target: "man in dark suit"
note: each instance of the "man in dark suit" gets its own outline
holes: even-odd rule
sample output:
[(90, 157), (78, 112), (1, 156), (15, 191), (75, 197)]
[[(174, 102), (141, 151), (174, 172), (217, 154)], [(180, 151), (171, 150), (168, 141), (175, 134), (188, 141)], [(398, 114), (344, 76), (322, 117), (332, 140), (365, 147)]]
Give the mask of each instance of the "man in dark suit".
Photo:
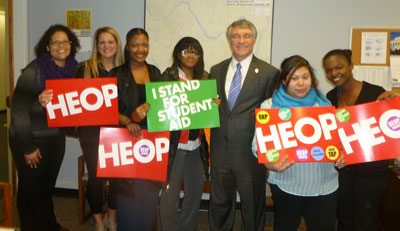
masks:
[(229, 26), (226, 33), (232, 52), (232, 57), (212, 67), (210, 71), (210, 76), (217, 80), (217, 89), (220, 100), (219, 114), (220, 118), (220, 127), (211, 129), (211, 192), (209, 216), (211, 230), (232, 230), (235, 212), (236, 192), (239, 191), (242, 213), (242, 229), (247, 231), (264, 230), (265, 214), (266, 169), (252, 154), (251, 145), (255, 129), (255, 108), (259, 107), (262, 102), (271, 95), (269, 87), (273, 80), (280, 73), (277, 69), (253, 55), (253, 48), (256, 41), (257, 33), (255, 26), (247, 20), (237, 20)]

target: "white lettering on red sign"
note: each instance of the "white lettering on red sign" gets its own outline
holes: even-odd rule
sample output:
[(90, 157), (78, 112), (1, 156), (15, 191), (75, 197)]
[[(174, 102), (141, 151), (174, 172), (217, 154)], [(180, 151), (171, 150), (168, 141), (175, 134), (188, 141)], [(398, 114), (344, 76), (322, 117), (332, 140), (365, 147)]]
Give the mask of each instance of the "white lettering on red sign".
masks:
[(351, 127), (353, 128), (353, 135), (347, 135), (343, 128), (338, 129), (339, 136), (344, 149), (347, 154), (353, 154), (353, 149), (351, 143), (355, 141), (358, 141), (363, 150), (370, 150), (374, 146), (386, 142), (385, 137), (381, 133), (381, 132), (388, 137), (395, 139), (400, 139), (400, 130), (396, 126), (398, 120), (389, 120), (392, 118), (400, 118), (400, 110), (396, 109), (391, 109), (382, 114), (379, 120), (379, 126), (372, 126), (377, 123), (375, 117), (371, 117), (361, 121), (358, 123), (353, 123)]
[[(65, 117), (71, 115), (82, 113), (82, 108), (88, 111), (95, 111), (102, 107), (104, 103), (107, 108), (112, 106), (111, 100), (117, 98), (117, 86), (114, 84), (106, 84), (101, 87), (101, 90), (92, 87), (84, 89), (79, 96), (77, 91), (57, 95), (58, 100), (58, 104), (48, 103), (46, 107), (49, 115), (49, 119), (55, 119), (55, 110), (61, 110), (62, 116)], [(94, 95), (96, 98), (95, 104), (91, 104), (87, 102), (87, 97), (90, 95)], [(78, 107), (81, 105), (82, 107)]]
[(162, 154), (167, 154), (169, 151), (169, 140), (166, 138), (157, 138), (154, 145), (150, 140), (144, 139), (137, 141), (134, 146), (131, 141), (116, 143), (111, 143), (111, 152), (106, 153), (105, 150), (104, 145), (99, 145), (99, 151), (98, 155), (100, 168), (106, 168), (106, 159), (112, 158), (114, 167), (119, 166), (134, 164), (135, 160), (141, 163), (148, 163), (153, 161), (155, 157), (157, 162), (162, 162)]
[[(331, 132), (336, 130), (337, 126), (335, 117), (333, 113), (326, 113), (318, 116), (319, 121), (313, 118), (309, 117), (304, 117), (297, 121), (295, 125), (293, 130), (292, 122), (290, 121), (281, 123), (274, 125), (269, 126), (270, 135), (263, 136), (262, 128), (256, 128), (257, 139), (261, 153), (266, 153), (267, 151), (266, 142), (273, 142), (275, 150), (281, 150), (283, 145), (285, 149), (298, 146), (297, 140), (305, 144), (311, 144), (316, 143), (320, 140), (323, 134), (325, 140), (332, 140)], [(313, 127), (313, 134), (307, 136), (303, 133), (302, 129), (305, 125), (309, 125)]]

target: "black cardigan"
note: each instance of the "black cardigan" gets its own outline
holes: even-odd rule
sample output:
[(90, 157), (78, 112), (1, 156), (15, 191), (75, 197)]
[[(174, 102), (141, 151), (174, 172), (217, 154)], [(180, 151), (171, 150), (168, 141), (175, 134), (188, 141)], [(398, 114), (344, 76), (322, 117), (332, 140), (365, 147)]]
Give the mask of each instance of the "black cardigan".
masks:
[(57, 138), (64, 135), (63, 129), (57, 128), (48, 128), (47, 121), (46, 109), (41, 106), (38, 99), (39, 94), (43, 91), (40, 86), (39, 81), (36, 77), (40, 78), (39, 67), (35, 62), (31, 62), (24, 70), (19, 78), (12, 98), (11, 111), (11, 118), (9, 134), (13, 139), (19, 142), (23, 153), (26, 154), (32, 153), (37, 148), (36, 141), (41, 140), (49, 140)]

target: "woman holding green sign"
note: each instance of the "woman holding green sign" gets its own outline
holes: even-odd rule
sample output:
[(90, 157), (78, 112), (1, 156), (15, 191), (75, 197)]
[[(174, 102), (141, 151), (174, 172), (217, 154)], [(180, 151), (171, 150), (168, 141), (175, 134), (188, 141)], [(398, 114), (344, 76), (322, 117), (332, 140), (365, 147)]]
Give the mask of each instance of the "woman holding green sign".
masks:
[[(275, 212), (274, 231), (295, 231), (300, 224), (301, 218), (304, 214), (308, 230), (329, 230), (334, 231), (336, 224), (336, 212), (338, 181), (338, 174), (334, 163), (330, 162), (314, 162), (298, 163), (288, 162), (287, 155), (281, 162), (264, 164), (269, 170), (268, 182), (270, 185), (275, 208)], [(307, 60), (300, 56), (295, 55), (285, 59), (281, 65), (281, 73), (271, 88), (274, 92), (272, 98), (267, 99), (261, 104), (261, 108), (277, 108), (330, 106), (331, 105), (327, 98), (317, 89), (317, 81), (312, 68)], [(253, 152), (257, 157), (257, 148), (256, 139), (254, 136), (253, 143)], [(336, 165), (340, 167), (344, 164), (341, 158)]]
[[(118, 93), (119, 120), (121, 125), (127, 128), (133, 137), (137, 138), (141, 136), (140, 130), (146, 128), (147, 124), (146, 118), (150, 105), (146, 103), (145, 86), (146, 82), (160, 81), (161, 74), (158, 68), (153, 65), (147, 63), (146, 59), (149, 52), (149, 38), (148, 34), (144, 29), (138, 28), (133, 28), (126, 34), (126, 45), (124, 49), (125, 63), (111, 71), (111, 75), (117, 77)], [(154, 181), (139, 179), (119, 179), (117, 185), (117, 218), (118, 230), (136, 230), (151, 231), (155, 220), (158, 201), (159, 190), (161, 187), (160, 183)]]
[[(203, 186), (204, 174), (208, 179), (208, 147), (203, 130), (197, 129), (193, 130), (172, 131), (170, 134), (170, 147), (168, 163), (167, 181), (166, 188), (162, 190), (160, 205), (160, 213), (162, 230), (166, 231), (187, 230), (197, 230), (197, 221)], [(162, 75), (162, 81), (175, 81), (202, 80), (208, 78), (208, 73), (204, 71), (204, 57), (203, 50), (198, 40), (191, 37), (184, 37), (178, 42), (173, 51), (173, 63), (171, 67), (166, 69)], [(182, 182), (184, 183), (184, 188), (185, 194), (183, 199), (181, 211), (179, 213), (179, 206), (180, 194)]]

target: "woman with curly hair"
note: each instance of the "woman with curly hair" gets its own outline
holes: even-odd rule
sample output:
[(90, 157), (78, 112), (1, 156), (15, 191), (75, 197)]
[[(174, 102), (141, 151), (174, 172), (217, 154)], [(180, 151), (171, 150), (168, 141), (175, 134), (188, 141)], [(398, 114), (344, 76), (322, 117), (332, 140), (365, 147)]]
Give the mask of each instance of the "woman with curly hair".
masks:
[(35, 48), (36, 58), (26, 66), (19, 78), (13, 95), (11, 107), (10, 140), (10, 146), (18, 172), (18, 183), (17, 206), (19, 211), (21, 230), (26, 231), (49, 231), (68, 230), (57, 224), (52, 198), (53, 191), (65, 151), (65, 136), (62, 128), (48, 128), (46, 112), (43, 107), (52, 99), (51, 90), (44, 90), (46, 80), (55, 79), (64, 79), (73, 77), (77, 62), (74, 57), (80, 46), (77, 37), (66, 27), (62, 25), (51, 25), (41, 38)]

